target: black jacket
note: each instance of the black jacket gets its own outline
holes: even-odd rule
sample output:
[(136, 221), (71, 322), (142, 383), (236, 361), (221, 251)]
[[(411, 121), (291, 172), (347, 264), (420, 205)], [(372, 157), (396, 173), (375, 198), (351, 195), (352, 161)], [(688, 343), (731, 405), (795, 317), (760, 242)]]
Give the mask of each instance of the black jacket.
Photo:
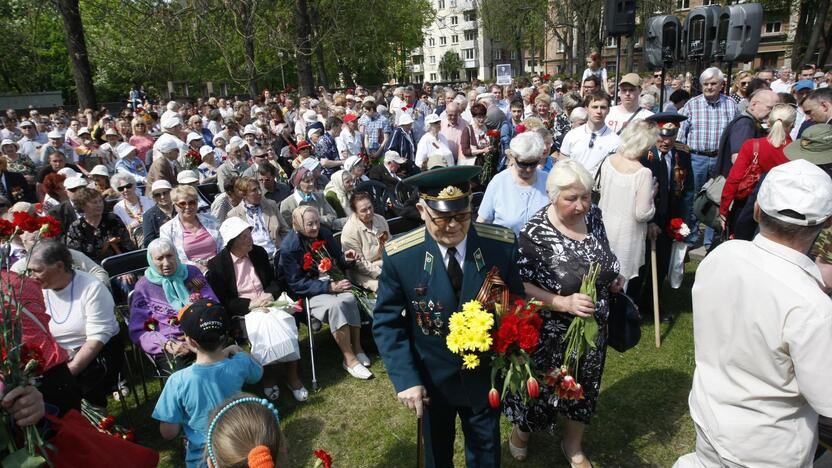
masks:
[(25, 201), (30, 203), (34, 203), (37, 201), (32, 185), (30, 185), (22, 174), (14, 172), (6, 171), (1, 174), (5, 179), (5, 184), (4, 189), (8, 199), (13, 204), (20, 201)]
[(680, 144), (669, 153), (674, 159), (672, 167), (675, 169), (677, 163), (685, 171), (684, 184), (678, 191), (675, 182), (668, 179), (667, 166), (662, 163), (659, 151), (655, 146), (649, 150), (648, 154), (640, 159), (641, 164), (650, 169), (659, 184), (659, 189), (654, 201), (656, 209), (653, 217), (650, 222), (656, 224), (664, 231), (667, 227), (671, 218), (680, 217), (687, 220), (693, 193), (694, 181), (690, 154), (682, 149)]
[[(250, 300), (238, 297), (237, 280), (230, 251), (227, 247), (208, 262), (207, 281), (221, 302), (226, 308), (230, 316), (245, 316), (249, 311)], [(254, 245), (248, 257), (252, 263), (256, 274), (262, 285), (265, 292), (270, 293), (276, 298), (280, 295), (281, 289), (277, 281), (273, 264), (269, 260), (268, 255), (262, 247)]]
[(158, 205), (155, 205), (143, 214), (142, 220), (143, 246), (145, 249), (154, 240), (160, 237), (160, 227), (171, 219), (160, 209)]
[(70, 226), (78, 217), (78, 215), (70, 200), (66, 200), (50, 210), (49, 214), (57, 219), (61, 224), (62, 231), (65, 236)]

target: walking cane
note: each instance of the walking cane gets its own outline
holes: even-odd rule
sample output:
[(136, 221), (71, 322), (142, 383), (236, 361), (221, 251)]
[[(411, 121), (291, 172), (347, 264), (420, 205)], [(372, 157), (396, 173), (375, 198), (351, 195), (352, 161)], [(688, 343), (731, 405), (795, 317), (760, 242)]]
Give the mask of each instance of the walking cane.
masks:
[(311, 309), (308, 296), (303, 298), (307, 316), (307, 324), (310, 352), (310, 357), (312, 373), (312, 388), (313, 392), (317, 392), (319, 389), (316, 372), (314, 350), (314, 333), (312, 329), (312, 325), (311, 318), (312, 320)]
[(423, 468), (424, 466), (423, 446), (422, 433), (423, 420), (422, 417), (417, 417), (417, 468)]
[(661, 345), (661, 337), (659, 311), (659, 300), (657, 266), (656, 241), (655, 239), (651, 239), (651, 270), (652, 284), (653, 306), (654, 319), (655, 343), (658, 349)]

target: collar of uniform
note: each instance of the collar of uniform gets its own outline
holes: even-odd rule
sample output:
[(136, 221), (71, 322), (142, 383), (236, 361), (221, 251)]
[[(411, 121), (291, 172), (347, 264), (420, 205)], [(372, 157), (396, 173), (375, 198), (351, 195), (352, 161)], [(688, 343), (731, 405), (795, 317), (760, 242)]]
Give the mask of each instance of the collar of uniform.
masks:
[[(458, 259), (461, 267), (464, 263), (466, 254), (467, 236), (467, 233), (465, 237), (461, 242), (455, 246), (457, 250), (457, 261)], [(443, 246), (437, 242), (438, 247), (442, 256), (443, 262), (445, 262), (447, 254), (448, 247)]]
[(812, 260), (806, 255), (786, 246), (773, 241), (758, 233), (753, 242), (756, 246), (765, 251), (795, 265), (803, 270), (817, 281), (819, 285), (823, 286), (824, 284), (821, 274), (818, 268)]

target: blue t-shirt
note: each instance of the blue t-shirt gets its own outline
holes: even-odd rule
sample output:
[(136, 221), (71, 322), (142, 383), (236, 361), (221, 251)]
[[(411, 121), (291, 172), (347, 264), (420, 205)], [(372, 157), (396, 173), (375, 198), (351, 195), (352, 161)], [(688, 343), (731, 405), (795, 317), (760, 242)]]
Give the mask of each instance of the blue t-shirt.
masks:
[(188, 444), (186, 463), (189, 468), (203, 467), (207, 466), (204, 455), (210, 413), (224, 400), (240, 392), (244, 384), (252, 384), (262, 379), (263, 369), (246, 353), (238, 353), (230, 358), (211, 364), (195, 364), (174, 373), (170, 376), (157, 402), (152, 417), (162, 422), (182, 425)]
[(518, 186), (513, 179), (513, 170), (509, 168), (496, 175), (488, 185), (478, 212), (478, 217), (483, 218), (486, 222), (495, 224), (509, 228), (519, 235), (520, 230), (534, 214), (549, 203), (546, 191), (546, 182), (547, 174), (538, 168), (534, 186)]

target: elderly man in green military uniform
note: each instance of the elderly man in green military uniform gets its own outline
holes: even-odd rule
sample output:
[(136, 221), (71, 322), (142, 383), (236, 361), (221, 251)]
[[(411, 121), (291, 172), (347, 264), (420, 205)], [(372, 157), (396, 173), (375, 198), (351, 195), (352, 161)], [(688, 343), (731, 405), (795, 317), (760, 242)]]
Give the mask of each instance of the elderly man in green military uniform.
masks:
[(417, 207), (426, 225), (392, 240), (385, 247), (373, 328), (376, 343), (401, 402), (422, 417), (426, 467), (452, 467), (456, 416), (460, 417), (465, 438), (465, 458), (468, 466), (482, 468), (500, 466), (499, 411), (488, 406), (487, 397), (490, 386), (490, 369), (486, 363), (473, 370), (464, 370), (459, 356), (448, 350), (446, 343), (449, 317), (466, 302), (475, 299), (490, 270), (495, 266), (513, 294), (523, 295), (523, 287), (517, 271), (517, 246), (513, 231), (499, 226), (471, 223), (470, 180), (481, 172), (477, 166), (456, 166), (425, 171), (403, 181), (419, 190), (420, 200)]

